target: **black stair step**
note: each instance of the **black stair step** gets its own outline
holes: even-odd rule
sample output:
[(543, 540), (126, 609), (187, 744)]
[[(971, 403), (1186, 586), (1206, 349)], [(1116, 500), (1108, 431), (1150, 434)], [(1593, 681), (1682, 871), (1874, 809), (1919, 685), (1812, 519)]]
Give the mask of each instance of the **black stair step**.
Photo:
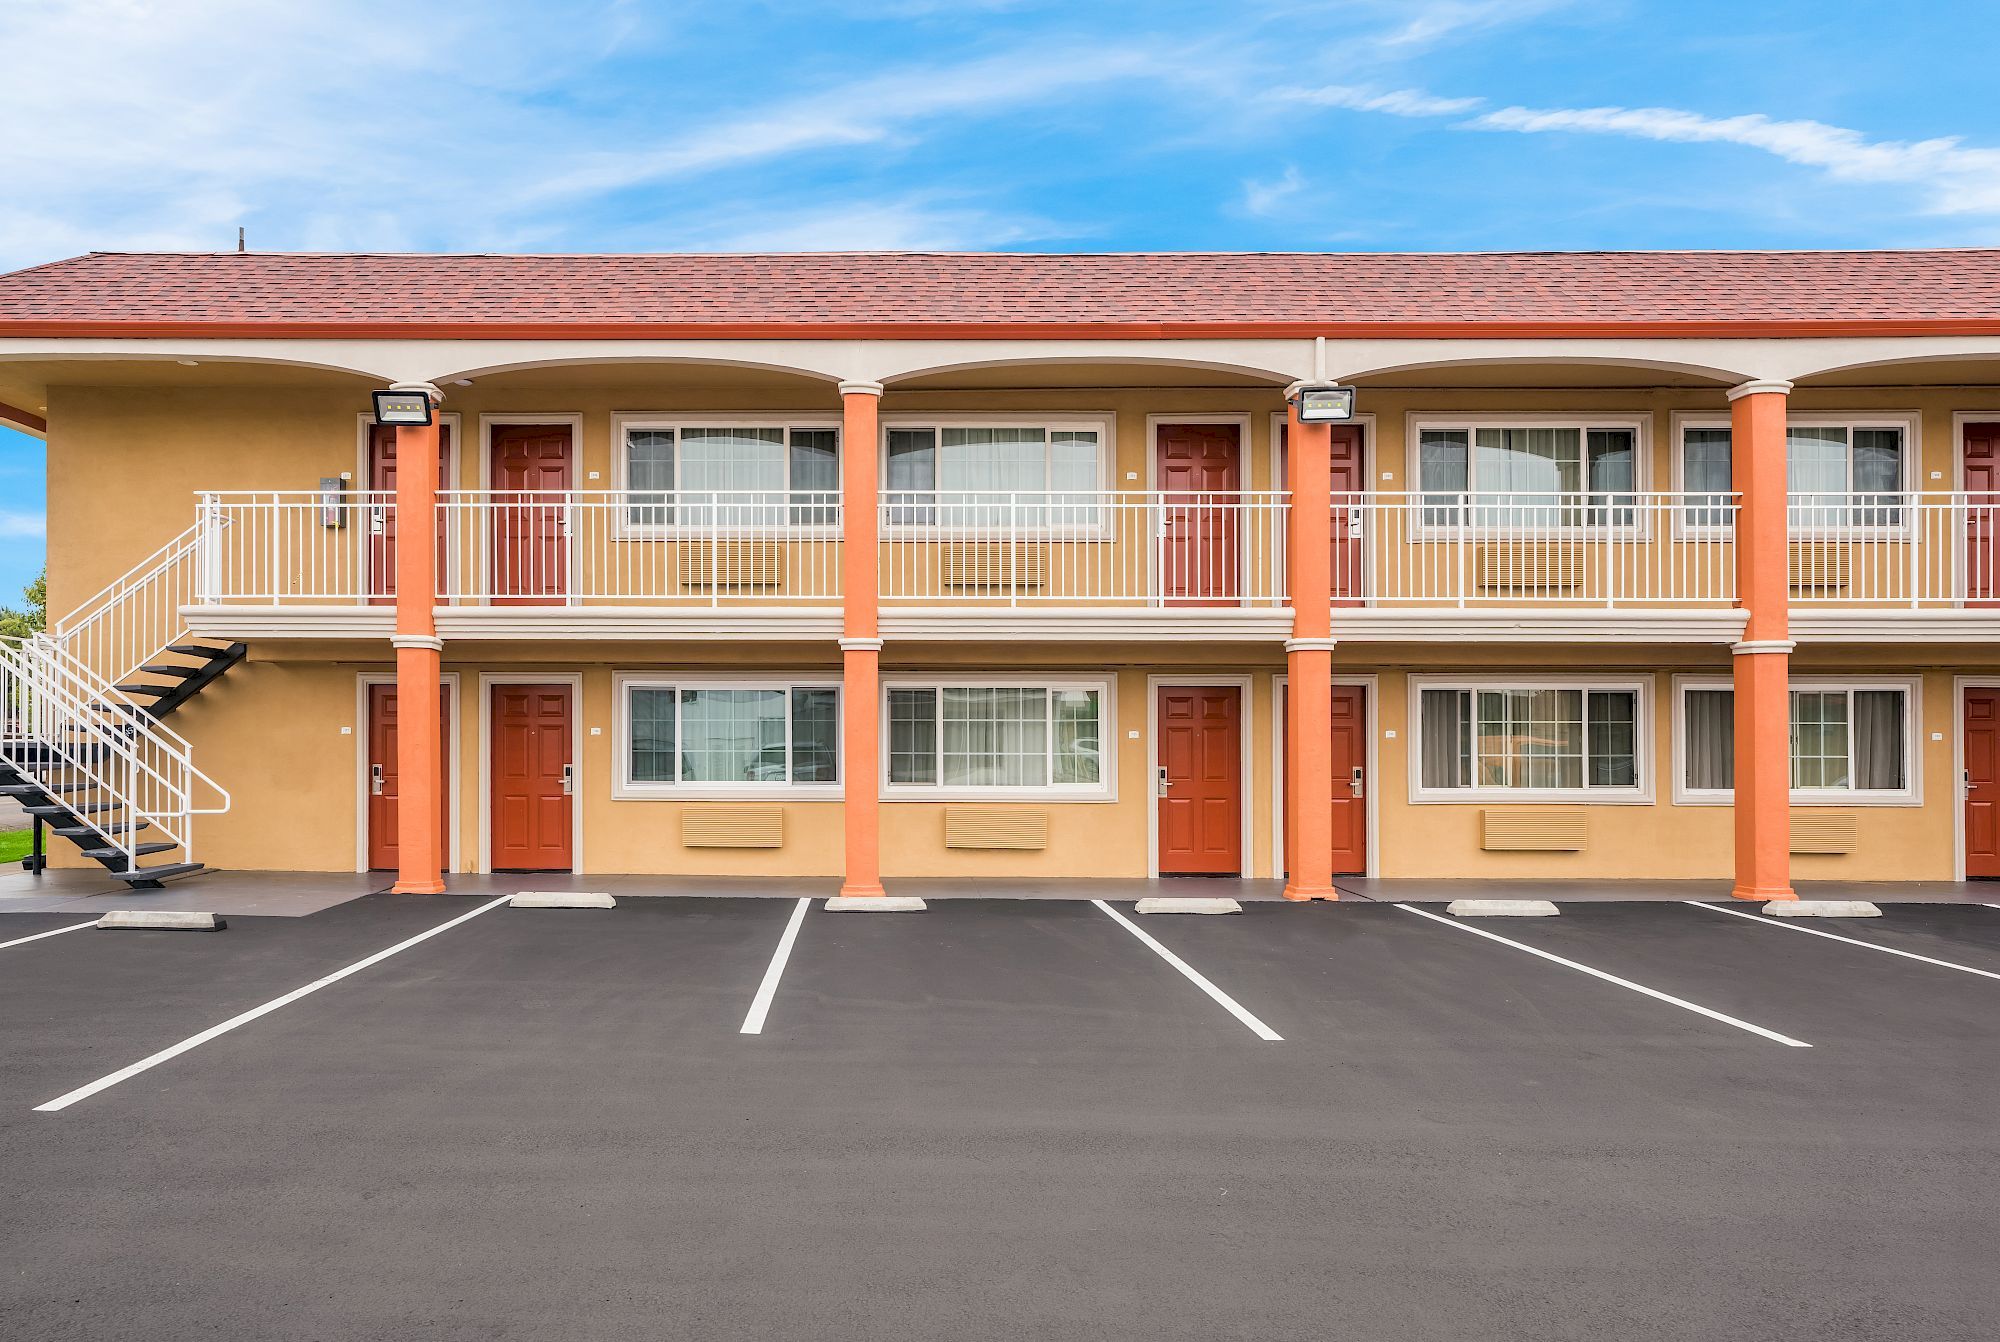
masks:
[(190, 656), (200, 657), (211, 660), (218, 660), (234, 656), (241, 645), (213, 645), (197, 643), (190, 643), (171, 646), (168, 651)]
[(82, 824), (52, 827), (50, 832), (64, 838), (74, 840), (95, 840), (115, 834), (140, 831), (152, 827), (149, 821), (107, 823), (102, 825)]
[(176, 687), (161, 684), (129, 683), (115, 685), (116, 689), (127, 694), (138, 695), (142, 694), (157, 697), (163, 696)]
[[(115, 860), (124, 856), (124, 850), (114, 846), (83, 848), (83, 855), (96, 860)], [(136, 845), (131, 855), (141, 857), (178, 848), (178, 844), (170, 842), (158, 841)]]
[(0, 786), (0, 794), (19, 798), (33, 796), (45, 793), (51, 795), (92, 790), (99, 785), (86, 782), (60, 783), (25, 782)]
[(28, 805), (22, 808), (28, 813), (46, 818), (91, 814), (123, 809), (123, 803), (115, 802), (88, 803), (71, 806), (60, 804), (53, 804), (44, 806)]
[(204, 863), (184, 862), (122, 872), (115, 871), (110, 874), (136, 888), (156, 888), (164, 880), (199, 872), (205, 869)]
[(192, 678), (203, 673), (206, 668), (179, 664), (145, 664), (138, 669), (146, 673), (172, 676), (183, 679)]

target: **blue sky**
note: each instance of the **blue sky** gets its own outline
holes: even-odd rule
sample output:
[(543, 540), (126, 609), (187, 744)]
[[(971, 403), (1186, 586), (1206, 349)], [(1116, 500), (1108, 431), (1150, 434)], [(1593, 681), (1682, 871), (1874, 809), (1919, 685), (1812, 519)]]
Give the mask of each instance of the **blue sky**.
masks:
[[(1409, 250), (1987, 245), (2000, 242), (2000, 138), (1991, 86), (2000, 6), (1973, 0), (1915, 5), (1739, 0), (1237, 0), (1233, 3), (934, 0), (711, 4), (264, 0), (12, 0), (0, 9), (0, 50), (34, 53), (0, 83), (0, 269), (101, 248), (229, 248), (239, 225), (264, 250), (1256, 249)], [(0, 429), (0, 600), (38, 566), (39, 442)]]

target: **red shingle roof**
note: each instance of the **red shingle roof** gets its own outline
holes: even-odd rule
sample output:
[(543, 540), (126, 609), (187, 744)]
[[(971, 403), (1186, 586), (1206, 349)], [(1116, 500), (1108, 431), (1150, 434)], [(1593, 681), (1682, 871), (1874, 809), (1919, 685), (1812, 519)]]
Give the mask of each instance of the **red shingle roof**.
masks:
[(763, 255), (443, 255), (94, 253), (0, 276), (0, 334), (413, 334), (570, 335), (941, 334), (957, 330), (1089, 334), (1490, 334), (1504, 331), (1645, 330), (1653, 334), (1738, 334), (1743, 327), (1828, 335), (1844, 329), (2000, 329), (2000, 249), (1931, 251), (1428, 254), (1031, 254), (839, 253)]

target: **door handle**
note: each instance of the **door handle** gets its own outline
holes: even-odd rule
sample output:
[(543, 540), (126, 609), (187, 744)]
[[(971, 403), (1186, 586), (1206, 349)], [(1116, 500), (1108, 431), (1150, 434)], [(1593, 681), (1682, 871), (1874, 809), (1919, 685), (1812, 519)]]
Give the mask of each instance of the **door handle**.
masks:
[(1354, 766), (1351, 771), (1350, 786), (1352, 795), (1357, 798), (1364, 796), (1364, 771), (1362, 766)]
[(1165, 766), (1159, 766), (1157, 770), (1157, 796), (1166, 796), (1172, 785)]
[(562, 771), (562, 791), (565, 796), (574, 794), (574, 766), (565, 764)]
[(382, 535), (386, 533), (385, 509), (380, 505), (370, 507), (370, 531), (372, 535)]
[(378, 763), (371, 766), (371, 795), (383, 795), (385, 783), (383, 766)]

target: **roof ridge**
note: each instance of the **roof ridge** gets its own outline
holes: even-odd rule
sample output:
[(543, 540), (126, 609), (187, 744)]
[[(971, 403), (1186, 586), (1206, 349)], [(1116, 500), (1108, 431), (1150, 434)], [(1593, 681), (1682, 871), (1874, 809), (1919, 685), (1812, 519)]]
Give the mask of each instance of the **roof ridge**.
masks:
[(20, 274), (50, 266), (101, 257), (403, 259), (432, 260), (459, 259), (532, 260), (698, 259), (919, 258), (978, 259), (1040, 258), (1049, 259), (1249, 258), (1408, 258), (1820, 256), (1898, 256), (1979, 255), (2000, 253), (2000, 246), (1950, 246), (1946, 247), (1594, 248), (1555, 249), (1385, 250), (1330, 251), (1286, 249), (1162, 249), (1077, 251), (892, 249), (838, 249), (791, 251), (559, 251), (555, 252), (437, 251), (216, 250), (100, 249), (3, 273)]

